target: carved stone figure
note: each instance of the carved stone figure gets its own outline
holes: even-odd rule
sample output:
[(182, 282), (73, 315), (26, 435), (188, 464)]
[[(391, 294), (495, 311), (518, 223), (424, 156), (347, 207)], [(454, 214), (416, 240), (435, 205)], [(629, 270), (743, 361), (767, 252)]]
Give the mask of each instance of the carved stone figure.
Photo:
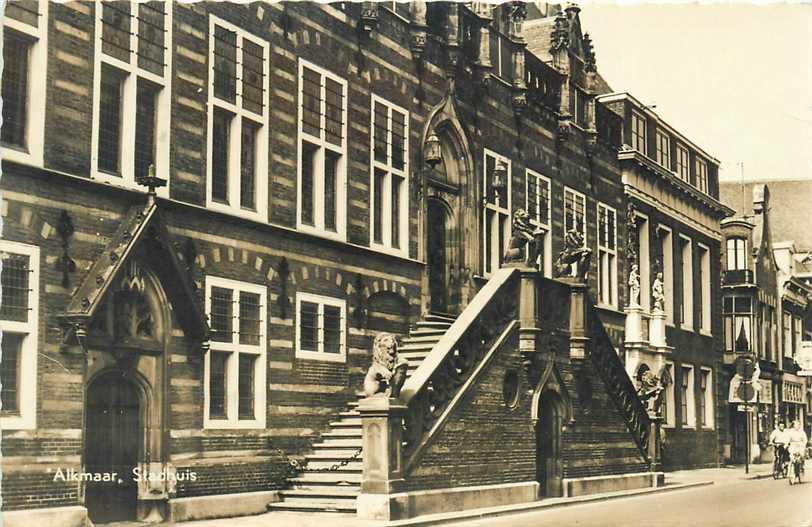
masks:
[(364, 393), (368, 397), (380, 394), (390, 397), (397, 398), (406, 379), (408, 363), (405, 359), (398, 357), (396, 337), (388, 333), (380, 333), (374, 338), (372, 363), (364, 379)]
[(654, 281), (652, 285), (652, 295), (654, 307), (654, 310), (664, 311), (665, 302), (664, 285), (663, 280), (663, 276), (662, 272), (658, 272)]
[(640, 276), (637, 264), (632, 264), (629, 276), (628, 284), (629, 286), (629, 306), (639, 306), (639, 298), (641, 289), (640, 286)]
[(555, 268), (557, 276), (564, 276), (572, 274), (574, 269), (576, 279), (580, 282), (586, 281), (586, 274), (588, 270), (592, 252), (589, 248), (585, 247), (582, 235), (575, 229), (571, 229), (565, 234), (564, 244), (564, 248), (559, 255), (555, 264)]
[(629, 203), (627, 207), (626, 220), (627, 239), (626, 240), (626, 257), (628, 262), (636, 262), (637, 260), (638, 233), (637, 216), (636, 209), (632, 203)]
[(664, 387), (660, 380), (650, 369), (646, 368), (640, 375), (639, 382), (639, 387), (637, 392), (638, 396), (645, 406), (650, 415), (659, 415), (661, 403), (661, 397)]
[(542, 229), (534, 229), (531, 227), (529, 214), (523, 209), (519, 209), (514, 212), (512, 227), (512, 235), (504, 259), (505, 263), (512, 262), (517, 262), (528, 261), (534, 266), (539, 254), (540, 243), (539, 236), (546, 232)]

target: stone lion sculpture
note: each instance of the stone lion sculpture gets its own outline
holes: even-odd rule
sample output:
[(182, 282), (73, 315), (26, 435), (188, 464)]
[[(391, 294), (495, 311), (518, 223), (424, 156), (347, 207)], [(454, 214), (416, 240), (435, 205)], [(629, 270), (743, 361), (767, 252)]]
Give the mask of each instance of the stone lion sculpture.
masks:
[(519, 209), (514, 212), (512, 223), (512, 234), (504, 258), (505, 263), (527, 261), (534, 266), (538, 256), (540, 247), (537, 237), (545, 231), (538, 229), (533, 229), (530, 223), (530, 214), (523, 209)]
[(662, 401), (661, 394), (665, 388), (662, 382), (651, 370), (646, 367), (642, 367), (639, 376), (639, 386), (637, 392), (638, 396), (645, 406), (650, 415), (659, 415)]
[(592, 252), (590, 249), (585, 246), (583, 236), (575, 229), (570, 229), (565, 236), (563, 249), (559, 255), (555, 265), (555, 269), (557, 276), (566, 276), (572, 274), (574, 269), (575, 278), (580, 282), (586, 281), (586, 274), (588, 270)]
[(405, 359), (398, 357), (397, 348), (397, 341), (394, 335), (387, 333), (379, 333), (373, 341), (373, 350), (372, 363), (368, 370), (364, 380), (364, 392), (367, 397), (382, 394), (393, 398), (397, 398), (406, 379), (408, 363)]

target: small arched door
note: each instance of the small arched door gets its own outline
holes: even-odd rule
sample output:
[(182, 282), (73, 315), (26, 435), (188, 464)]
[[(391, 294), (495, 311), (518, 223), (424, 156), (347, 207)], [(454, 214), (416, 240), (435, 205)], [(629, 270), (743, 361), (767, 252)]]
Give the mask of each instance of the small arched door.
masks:
[(90, 519), (95, 523), (136, 519), (137, 483), (133, 476), (133, 469), (138, 462), (141, 439), (140, 399), (137, 387), (120, 372), (103, 374), (88, 387), (87, 398), (85, 457), (85, 472), (110, 475), (101, 481), (90, 481), (86, 483), (85, 502)]
[(549, 391), (541, 395), (536, 431), (537, 451), (537, 478), (540, 495), (549, 497), (562, 495), (561, 433), (563, 422), (563, 407), (559, 396), (555, 392)]

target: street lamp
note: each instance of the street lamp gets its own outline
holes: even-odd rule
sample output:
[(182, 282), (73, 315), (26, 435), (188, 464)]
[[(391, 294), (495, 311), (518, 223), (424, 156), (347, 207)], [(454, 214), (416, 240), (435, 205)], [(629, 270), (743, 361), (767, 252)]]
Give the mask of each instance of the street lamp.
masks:
[(507, 167), (503, 160), (501, 159), (497, 161), (492, 174), (492, 186), (497, 197), (501, 196), (503, 192), (505, 192), (507, 188)]
[(430, 168), (434, 169), (442, 160), (442, 154), (440, 141), (437, 135), (433, 131), (427, 138), (424, 145), (424, 161)]

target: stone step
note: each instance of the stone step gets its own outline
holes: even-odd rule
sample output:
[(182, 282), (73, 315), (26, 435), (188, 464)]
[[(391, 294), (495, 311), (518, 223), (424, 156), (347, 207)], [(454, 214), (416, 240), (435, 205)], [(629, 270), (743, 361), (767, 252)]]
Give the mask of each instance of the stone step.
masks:
[(357, 437), (361, 438), (362, 432), (362, 426), (354, 426), (356, 427), (341, 428), (339, 427), (333, 428), (328, 432), (321, 435), (321, 439), (343, 439)]
[(426, 328), (417, 328), (410, 331), (408, 337), (405, 337), (404, 340), (410, 339), (415, 337), (430, 336), (434, 336), (439, 337), (443, 335), (446, 331), (448, 327), (430, 327)]
[[(346, 449), (347, 450), (335, 449), (326, 449), (324, 450), (318, 450), (307, 453), (304, 457), (307, 459), (332, 460), (341, 460), (349, 458), (355, 454), (356, 450)], [(363, 459), (363, 451), (358, 459)]]
[(440, 313), (430, 313), (424, 317), (423, 321), (437, 321), (446, 322), (450, 324), (456, 320), (456, 317), (448, 314)]
[(403, 340), (403, 345), (398, 347), (398, 351), (400, 351), (402, 347), (411, 344), (434, 343), (438, 342), (443, 334), (419, 335), (411, 335)]
[[(308, 464), (307, 466), (308, 470), (313, 470), (326, 471), (335, 465), (351, 457), (350, 455), (339, 459), (308, 459)], [(363, 468), (363, 460), (359, 457), (357, 460), (353, 460), (345, 465), (338, 468), (332, 472), (341, 472), (342, 474), (348, 472), (360, 472)]]
[(356, 490), (346, 490), (342, 488), (327, 487), (315, 489), (288, 489), (280, 491), (280, 495), (286, 498), (291, 497), (299, 498), (308, 497), (315, 499), (322, 499), (326, 498), (339, 499), (355, 499), (360, 492), (360, 487)]
[(399, 356), (404, 358), (408, 360), (422, 360), (430, 354), (430, 350), (421, 350), (419, 351), (410, 351), (399, 353)]
[(345, 411), (341, 412), (340, 411), (338, 415), (343, 419), (344, 418), (360, 418), (360, 412), (359, 412), (355, 410), (351, 410), (349, 411)]
[(359, 416), (343, 416), (339, 421), (333, 421), (329, 423), (330, 427), (341, 428), (358, 427), (362, 427), (362, 421), (359, 413)]
[(426, 352), (431, 351), (437, 341), (433, 342), (407, 342), (402, 346), (398, 348), (398, 354), (413, 352)]
[(357, 449), (361, 447), (362, 443), (360, 438), (330, 439), (313, 445), (314, 449), (322, 448), (327, 449), (347, 449), (345, 448)]
[(340, 485), (319, 483), (293, 483), (293, 487), (287, 490), (298, 490), (315, 492), (324, 495), (331, 493), (360, 493), (360, 484), (344, 484)]
[(356, 513), (355, 501), (335, 500), (330, 502), (296, 502), (284, 501), (268, 504), (268, 510), (287, 511), (314, 512), (329, 512)]
[(291, 479), (290, 481), (305, 485), (308, 484), (321, 484), (341, 486), (342, 484), (357, 485), (361, 484), (362, 474), (359, 472), (344, 472), (339, 470), (331, 472), (304, 472), (299, 476)]

